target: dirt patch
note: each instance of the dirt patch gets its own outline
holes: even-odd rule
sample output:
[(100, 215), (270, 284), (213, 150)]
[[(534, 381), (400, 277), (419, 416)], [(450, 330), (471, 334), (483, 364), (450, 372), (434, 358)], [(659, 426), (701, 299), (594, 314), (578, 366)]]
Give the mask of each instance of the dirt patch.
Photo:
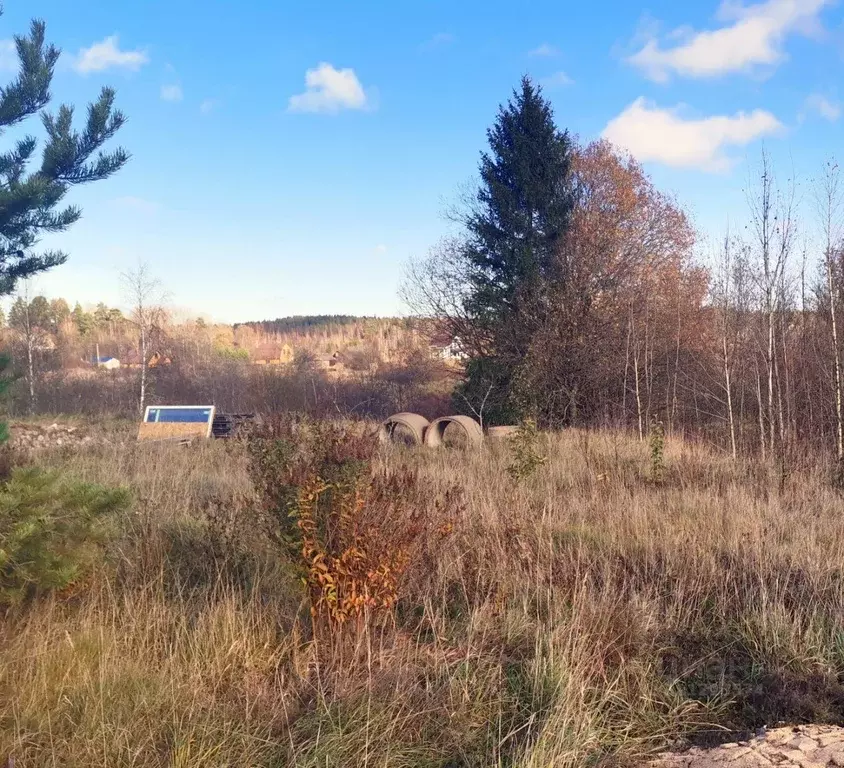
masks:
[(728, 764), (738, 768), (756, 768), (760, 766), (777, 766), (801, 768), (811, 768), (844, 767), (844, 728), (824, 725), (804, 725), (768, 730), (761, 729), (754, 738), (744, 741), (730, 742), (711, 749), (693, 747), (686, 751), (665, 753), (650, 764), (653, 768), (711, 768)]

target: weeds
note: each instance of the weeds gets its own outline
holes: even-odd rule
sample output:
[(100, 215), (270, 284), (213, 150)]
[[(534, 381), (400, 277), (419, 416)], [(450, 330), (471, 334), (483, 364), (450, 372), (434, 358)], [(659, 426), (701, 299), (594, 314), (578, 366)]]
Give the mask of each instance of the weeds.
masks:
[(512, 461), (506, 470), (515, 481), (522, 481), (534, 475), (537, 470), (546, 463), (547, 457), (541, 450), (541, 437), (534, 419), (525, 419), (517, 428), (514, 434), (509, 437), (509, 441), (512, 453)]
[(726, 738), (726, 733), (780, 720), (844, 722), (844, 580), (841, 569), (843, 501), (820, 462), (803, 466), (784, 482), (758, 465), (733, 460), (665, 435), (661, 454), (673, 482), (654, 483), (642, 467), (641, 443), (618, 432), (544, 434), (548, 458), (534, 482), (512, 483), (507, 471), (511, 452), (377, 452), (362, 425), (269, 424), (259, 443), (146, 450), (130, 445), (46, 459), (94, 484), (130, 483), (136, 502), (111, 544), (121, 569), (93, 569), (68, 601), (57, 595), (9, 613), (0, 624), (0, 762), (12, 755), (18, 765), (248, 766), (530, 767), (644, 763), (652, 752), (682, 739)]
[(663, 483), (665, 478), (665, 431), (663, 423), (658, 418), (654, 416), (651, 421), (649, 433), (650, 465), (650, 481), (658, 485)]
[(833, 466), (831, 474), (831, 485), (840, 492), (844, 493), (844, 459), (837, 459)]
[(292, 562), (299, 566), (306, 586), (315, 627), (324, 625), (329, 634), (352, 620), (360, 632), (361, 622), (376, 621), (390, 614), (401, 594), (400, 588), (409, 568), (433, 538), (426, 535), (441, 522), (442, 512), (435, 505), (424, 508), (418, 472), (411, 467), (378, 472), (372, 466), (379, 450), (375, 437), (349, 424), (284, 420), (273, 423), (266, 432), (252, 437), (249, 444), (250, 470), (266, 517), (274, 522), (274, 537), (285, 547)]

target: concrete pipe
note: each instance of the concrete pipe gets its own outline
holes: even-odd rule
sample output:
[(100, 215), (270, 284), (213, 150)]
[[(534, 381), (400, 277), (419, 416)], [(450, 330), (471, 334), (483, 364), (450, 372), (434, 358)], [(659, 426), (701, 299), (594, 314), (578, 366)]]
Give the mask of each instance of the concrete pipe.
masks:
[(438, 418), (430, 424), (425, 435), (425, 445), (429, 447), (437, 447), (442, 446), (446, 429), (451, 425), (456, 425), (461, 431), (469, 446), (479, 446), (483, 441), (483, 431), (479, 423), (470, 417), (461, 415)]
[(407, 434), (414, 445), (421, 445), (430, 423), (425, 417), (415, 413), (403, 412), (391, 416), (382, 423), (379, 430), (379, 439), (382, 443), (393, 442), (397, 428), (402, 428), (402, 434)]

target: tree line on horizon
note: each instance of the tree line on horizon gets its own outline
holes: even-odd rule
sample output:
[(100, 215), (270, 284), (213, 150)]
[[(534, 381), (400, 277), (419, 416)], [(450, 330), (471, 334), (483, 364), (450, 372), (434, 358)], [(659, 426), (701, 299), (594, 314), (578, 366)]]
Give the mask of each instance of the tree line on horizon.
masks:
[[(154, 302), (146, 304), (146, 353), (141, 338), (141, 316), (136, 308), (126, 314), (101, 302), (89, 311), (77, 303), (72, 310), (67, 300), (23, 295), (14, 299), (7, 319), (0, 317), (0, 350), (12, 355), (9, 371), (14, 381), (7, 404), (14, 415), (62, 412), (130, 416), (141, 408), (140, 376), (144, 373), (143, 402), (212, 402), (222, 409), (237, 411), (299, 410), (379, 417), (412, 406), (438, 416), (447, 409), (447, 392), (457, 372), (440, 359), (437, 349), (428, 345), (420, 323), (405, 320), (354, 318), (343, 324), (325, 323), (293, 327), (281, 335), (247, 325), (212, 324), (201, 318), (175, 319)], [(342, 376), (325, 377), (316, 362), (319, 354), (340, 351)], [(286, 345), (294, 352), (285, 364), (256, 366), (280, 355)], [(119, 370), (98, 367), (96, 359), (117, 358)], [(142, 364), (154, 358), (167, 361), (152, 370)]]
[(233, 324), (235, 330), (241, 327), (248, 327), (260, 332), (279, 335), (287, 333), (296, 332), (313, 329), (330, 329), (363, 322), (370, 320), (377, 321), (376, 317), (359, 316), (340, 314), (323, 314), (321, 315), (296, 315), (281, 317), (271, 320), (237, 322)]

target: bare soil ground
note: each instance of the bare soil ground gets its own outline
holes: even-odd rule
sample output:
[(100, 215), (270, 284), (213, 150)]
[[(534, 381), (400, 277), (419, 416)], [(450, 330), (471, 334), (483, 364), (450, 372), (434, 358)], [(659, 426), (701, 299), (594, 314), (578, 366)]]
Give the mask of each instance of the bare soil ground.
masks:
[(844, 728), (835, 726), (813, 725), (803, 725), (795, 727), (784, 727), (771, 730), (761, 730), (755, 738), (747, 741), (726, 743), (711, 749), (693, 748), (684, 752), (666, 753), (652, 763), (653, 768), (714, 768), (718, 766), (729, 765), (739, 768), (757, 768), (767, 766), (782, 766), (786, 768), (820, 768), (844, 766)]

